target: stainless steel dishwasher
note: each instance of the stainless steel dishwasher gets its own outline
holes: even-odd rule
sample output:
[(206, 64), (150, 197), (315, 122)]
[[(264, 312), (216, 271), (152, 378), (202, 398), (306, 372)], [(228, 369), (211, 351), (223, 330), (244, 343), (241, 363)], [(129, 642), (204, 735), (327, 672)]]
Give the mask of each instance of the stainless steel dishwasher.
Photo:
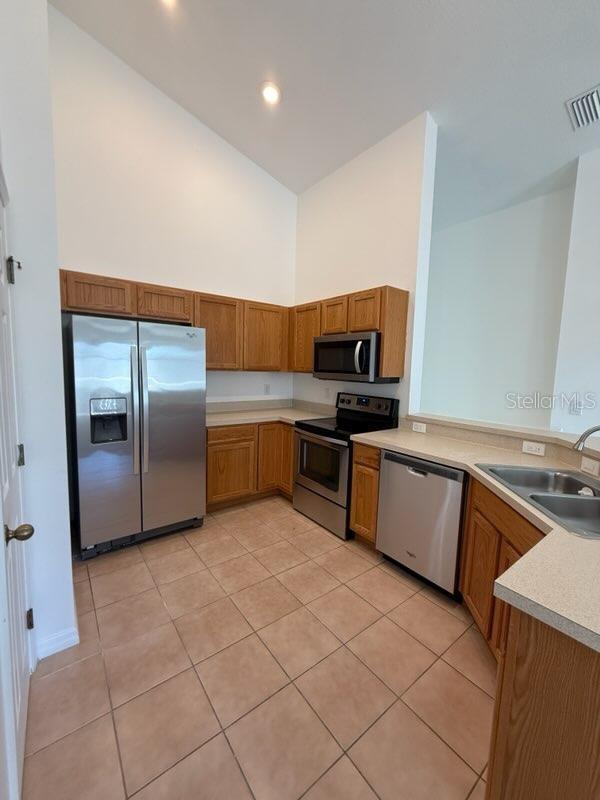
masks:
[(381, 465), (376, 546), (378, 550), (445, 590), (454, 594), (457, 588), (459, 538), (465, 472), (450, 467), (384, 450)]

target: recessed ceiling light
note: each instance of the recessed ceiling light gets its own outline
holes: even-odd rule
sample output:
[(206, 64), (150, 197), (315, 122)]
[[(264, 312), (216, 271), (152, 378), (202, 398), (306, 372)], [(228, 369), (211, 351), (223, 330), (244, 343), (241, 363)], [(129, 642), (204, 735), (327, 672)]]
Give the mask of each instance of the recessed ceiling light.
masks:
[(268, 105), (276, 105), (280, 102), (281, 96), (281, 92), (278, 86), (272, 82), (264, 82), (261, 87), (261, 93), (264, 100)]
[(176, 5), (177, 0), (162, 0), (163, 5), (170, 9), (174, 8)]

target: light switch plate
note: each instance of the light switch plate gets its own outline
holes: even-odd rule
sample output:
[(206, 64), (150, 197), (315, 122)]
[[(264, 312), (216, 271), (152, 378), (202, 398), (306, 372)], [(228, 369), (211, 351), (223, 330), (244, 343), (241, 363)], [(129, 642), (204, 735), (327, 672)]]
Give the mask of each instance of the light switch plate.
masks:
[(425, 423), (413, 422), (412, 424), (412, 428), (413, 432), (426, 433), (426, 429), (427, 427)]
[(590, 458), (583, 456), (581, 462), (581, 470), (586, 473), (596, 477), (600, 477), (600, 462)]
[(540, 456), (545, 456), (545, 444), (541, 443), (524, 440), (522, 446), (522, 452), (530, 454)]

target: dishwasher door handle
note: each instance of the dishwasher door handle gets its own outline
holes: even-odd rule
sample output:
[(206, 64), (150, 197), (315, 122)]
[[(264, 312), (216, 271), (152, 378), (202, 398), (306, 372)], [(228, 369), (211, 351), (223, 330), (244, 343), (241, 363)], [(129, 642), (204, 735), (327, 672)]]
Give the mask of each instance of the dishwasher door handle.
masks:
[(412, 475), (418, 477), (428, 477), (429, 473), (425, 471), (422, 471), (413, 467), (407, 466), (407, 472), (408, 472)]

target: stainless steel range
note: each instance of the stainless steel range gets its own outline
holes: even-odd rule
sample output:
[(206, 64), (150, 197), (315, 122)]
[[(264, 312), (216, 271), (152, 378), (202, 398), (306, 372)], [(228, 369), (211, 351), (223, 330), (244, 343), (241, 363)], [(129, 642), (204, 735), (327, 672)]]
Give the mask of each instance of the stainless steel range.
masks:
[(351, 436), (355, 434), (398, 427), (398, 399), (339, 392), (337, 397), (335, 417), (296, 422), (296, 465), (293, 498), (293, 505), (299, 511), (342, 538), (347, 538), (348, 528), (348, 513), (350, 492)]

